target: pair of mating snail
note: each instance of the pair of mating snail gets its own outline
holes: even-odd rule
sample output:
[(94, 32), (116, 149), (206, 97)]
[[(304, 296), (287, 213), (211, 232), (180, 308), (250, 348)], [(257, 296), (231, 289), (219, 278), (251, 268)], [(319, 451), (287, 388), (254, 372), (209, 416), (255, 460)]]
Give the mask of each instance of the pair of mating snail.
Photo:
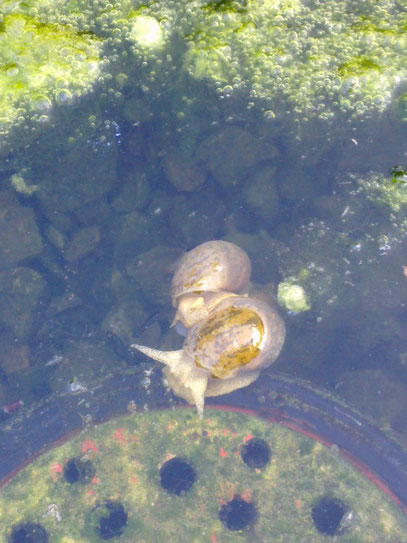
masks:
[(275, 361), (283, 345), (285, 337), (285, 325), (275, 310), (266, 302), (258, 298), (240, 294), (250, 281), (251, 265), (248, 256), (240, 247), (228, 242), (216, 240), (203, 243), (190, 251), (181, 259), (172, 281), (171, 294), (176, 313), (173, 324), (179, 323), (187, 330), (183, 349), (174, 351), (162, 351), (135, 344), (131, 346), (165, 365), (164, 374), (168, 384), (175, 394), (197, 407), (198, 413), (202, 417), (205, 397), (225, 394), (248, 385), (256, 380), (261, 370)]

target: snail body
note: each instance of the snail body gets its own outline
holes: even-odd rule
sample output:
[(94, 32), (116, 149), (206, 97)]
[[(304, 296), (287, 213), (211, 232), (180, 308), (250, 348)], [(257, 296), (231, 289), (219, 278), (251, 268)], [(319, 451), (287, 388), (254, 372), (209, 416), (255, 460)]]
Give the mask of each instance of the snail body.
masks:
[(195, 404), (201, 416), (203, 412), (204, 397), (224, 394), (248, 385), (256, 380), (261, 370), (275, 361), (282, 347), (285, 337), (285, 328), (283, 322), (274, 309), (264, 302), (248, 297), (232, 295), (213, 307), (204, 321), (199, 322), (189, 329), (182, 349), (175, 351), (161, 351), (138, 345), (132, 346), (165, 365), (164, 374), (171, 389), (189, 403)]
[(263, 300), (241, 294), (241, 290), (246, 287), (250, 278), (250, 262), (245, 252), (237, 246), (226, 242), (212, 241), (198, 246), (183, 257), (172, 281), (172, 300), (177, 312), (173, 324), (180, 321), (186, 332), (183, 348), (175, 351), (163, 351), (136, 344), (131, 346), (165, 365), (163, 372), (168, 385), (176, 395), (195, 405), (201, 417), (203, 413), (205, 397), (225, 394), (248, 385), (256, 380), (261, 370), (273, 363), (279, 354), (285, 340), (285, 324), (273, 307)]

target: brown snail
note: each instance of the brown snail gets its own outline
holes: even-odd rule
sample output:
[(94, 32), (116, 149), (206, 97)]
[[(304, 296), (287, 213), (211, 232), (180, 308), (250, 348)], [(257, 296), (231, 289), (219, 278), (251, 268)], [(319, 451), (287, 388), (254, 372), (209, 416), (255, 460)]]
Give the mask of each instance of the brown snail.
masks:
[[(195, 278), (200, 277), (201, 271), (205, 269), (211, 272), (224, 269), (218, 254), (219, 245), (226, 242), (213, 241), (202, 245), (217, 244), (214, 251), (209, 251), (214, 257), (214, 263), (192, 260), (190, 275), (194, 288), (187, 282), (184, 290), (179, 287), (178, 279), (180, 275), (188, 276), (187, 271), (190, 253), (186, 254), (174, 277), (173, 286), (173, 302), (178, 308), (185, 295), (188, 300), (200, 300), (199, 310), (189, 307), (192, 311), (178, 317), (189, 323), (183, 348), (175, 351), (161, 351), (133, 343), (133, 347), (165, 365), (164, 374), (170, 387), (176, 395), (195, 405), (202, 417), (205, 396), (215, 396), (225, 394), (248, 385), (257, 379), (261, 370), (275, 361), (283, 345), (285, 337), (285, 326), (278, 314), (268, 303), (259, 299), (221, 290), (212, 290), (223, 284), (215, 272), (213, 284), (209, 283), (205, 275), (196, 283)], [(237, 292), (247, 284), (250, 273), (250, 263), (249, 272), (245, 271), (235, 283)], [(241, 254), (247, 255), (239, 248), (227, 243), (239, 251), (232, 250), (232, 254), (227, 246), (228, 255), (237, 253), (242, 263), (245, 259)], [(201, 283), (205, 285), (206, 291), (199, 290)], [(203, 246), (198, 246), (191, 253), (197, 250)]]
[(215, 240), (203, 243), (186, 253), (180, 261), (172, 281), (171, 290), (172, 305), (177, 309), (173, 323), (181, 322), (187, 329), (204, 318), (212, 304), (230, 293), (240, 293), (249, 283), (251, 272), (251, 265), (248, 255), (239, 247), (229, 242)]

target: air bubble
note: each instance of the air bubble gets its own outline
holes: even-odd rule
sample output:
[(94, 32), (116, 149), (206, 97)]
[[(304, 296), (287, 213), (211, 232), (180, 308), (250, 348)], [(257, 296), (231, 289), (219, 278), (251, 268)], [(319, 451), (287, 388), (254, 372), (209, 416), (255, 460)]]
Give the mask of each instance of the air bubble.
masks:
[(57, 102), (60, 104), (64, 104), (69, 103), (72, 99), (72, 93), (67, 89), (62, 89), (58, 90), (55, 97)]
[(48, 97), (44, 95), (36, 95), (31, 101), (32, 107), (36, 110), (40, 112), (46, 113), (47, 112), (52, 108), (52, 103)]
[(116, 82), (117, 82), (119, 86), (123, 86), (127, 81), (128, 78), (126, 74), (121, 73), (116, 76)]
[(275, 119), (275, 113), (271, 110), (266, 110), (264, 113), (264, 119), (267, 121), (271, 121)]
[(10, 77), (14, 77), (18, 75), (19, 71), (17, 67), (14, 67), (7, 69), (6, 74)]

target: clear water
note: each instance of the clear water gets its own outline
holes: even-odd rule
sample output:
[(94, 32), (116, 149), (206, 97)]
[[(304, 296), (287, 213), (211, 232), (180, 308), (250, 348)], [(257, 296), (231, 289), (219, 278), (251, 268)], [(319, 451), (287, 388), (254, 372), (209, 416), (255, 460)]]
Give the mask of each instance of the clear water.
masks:
[[(127, 80), (113, 97), (102, 86), (71, 105), (57, 105), (38, 123), (16, 129), (4, 154), (1, 175), (2, 207), (13, 210), (2, 223), (1, 246), (0, 361), (0, 400), (5, 418), (22, 404), (31, 405), (55, 392), (89, 387), (112, 368), (138, 365), (141, 359), (128, 349), (132, 341), (165, 349), (178, 348), (183, 340), (169, 327), (174, 313), (170, 300), (170, 279), (180, 254), (209, 239), (227, 239), (243, 246), (252, 260), (255, 288), (277, 295), (278, 285), (285, 280), (302, 286), (306, 295), (307, 311), (279, 308), (287, 327), (287, 340), (280, 356), (269, 372), (276, 370), (311, 381), (336, 393), (385, 426), (407, 436), (405, 409), (407, 398), (407, 273), (407, 251), (404, 219), (406, 123), (388, 107), (383, 113), (352, 118), (340, 117), (326, 124), (317, 120), (292, 119), (282, 98), (272, 114), (259, 99), (252, 101), (246, 89), (231, 89), (179, 75), (180, 65), (175, 54), (156, 81), (141, 61), (119, 67), (127, 70)], [(390, 172), (399, 165), (398, 176)], [(120, 69), (112, 67), (114, 78)]]

